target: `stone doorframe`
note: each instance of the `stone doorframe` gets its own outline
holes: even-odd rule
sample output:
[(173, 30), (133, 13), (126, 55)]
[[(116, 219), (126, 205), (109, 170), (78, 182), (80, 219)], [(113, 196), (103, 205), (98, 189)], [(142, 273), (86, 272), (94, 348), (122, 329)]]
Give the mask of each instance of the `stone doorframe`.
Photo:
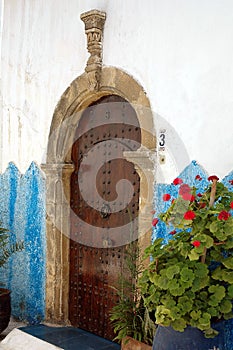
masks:
[(154, 130), (153, 117), (149, 101), (142, 87), (128, 74), (114, 67), (102, 67), (98, 91), (91, 89), (89, 77), (86, 72), (74, 80), (62, 96), (55, 110), (52, 121), (48, 143), (46, 164), (41, 165), (46, 175), (47, 197), (46, 201), (47, 211), (47, 254), (46, 299), (46, 320), (55, 323), (69, 324), (68, 317), (69, 285), (69, 221), (70, 179), (73, 169), (71, 157), (71, 150), (75, 132), (84, 109), (103, 96), (115, 94), (124, 98), (132, 105), (136, 112), (141, 129), (141, 146), (136, 152), (125, 152), (124, 156), (128, 161), (133, 162), (140, 177), (139, 228), (139, 234), (143, 247), (150, 242), (151, 233), (152, 205), (153, 200), (154, 172), (156, 140)]

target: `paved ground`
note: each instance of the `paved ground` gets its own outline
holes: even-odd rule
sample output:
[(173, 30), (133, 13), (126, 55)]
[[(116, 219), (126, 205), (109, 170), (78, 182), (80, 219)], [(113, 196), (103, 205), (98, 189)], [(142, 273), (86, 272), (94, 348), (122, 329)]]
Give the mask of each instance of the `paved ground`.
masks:
[(12, 318), (11, 318), (10, 322), (8, 326), (0, 335), (0, 341), (4, 339), (7, 334), (8, 334), (15, 328), (23, 327), (27, 325), (27, 324), (16, 320)]
[(45, 341), (49, 344), (55, 345), (65, 350), (76, 350), (77, 348), (80, 350), (120, 350), (120, 345), (80, 329), (72, 327), (64, 327), (45, 324), (30, 326), (24, 323), (16, 321), (12, 318), (8, 327), (0, 336), (0, 341), (4, 339), (14, 328), (20, 328), (20, 330), (40, 339)]

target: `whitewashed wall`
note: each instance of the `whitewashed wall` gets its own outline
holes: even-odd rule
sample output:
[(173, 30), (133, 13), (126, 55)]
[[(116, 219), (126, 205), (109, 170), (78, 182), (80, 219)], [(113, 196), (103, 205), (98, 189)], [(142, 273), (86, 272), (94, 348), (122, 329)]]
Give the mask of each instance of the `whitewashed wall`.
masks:
[[(173, 140), (172, 145), (167, 145), (167, 162), (162, 167), (167, 182), (177, 175), (193, 158), (210, 173), (215, 173), (220, 177), (227, 175), (233, 168), (233, 40), (233, 0), (102, 0), (24, 0), (4, 0), (2, 21), (3, 29), (1, 45), (1, 105), (2, 103), (0, 170), (4, 171), (9, 161), (13, 161), (23, 173), (33, 160), (39, 164), (43, 162), (52, 115), (58, 100), (71, 81), (84, 72), (87, 57), (86, 40), (83, 23), (80, 19), (80, 14), (91, 9), (98, 9), (106, 12), (107, 16), (104, 35), (104, 49), (103, 64), (119, 67), (134, 77), (144, 88), (149, 98), (154, 112), (170, 125), (167, 129), (167, 138)], [(178, 167), (174, 155), (181, 160)], [(187, 153), (179, 152), (182, 147)]]

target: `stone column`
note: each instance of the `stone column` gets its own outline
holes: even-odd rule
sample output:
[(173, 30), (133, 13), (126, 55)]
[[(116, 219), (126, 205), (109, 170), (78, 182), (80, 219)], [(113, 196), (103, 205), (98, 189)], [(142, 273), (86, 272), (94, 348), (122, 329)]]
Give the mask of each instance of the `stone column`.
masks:
[(133, 163), (137, 172), (140, 177), (140, 187), (139, 210), (139, 216), (138, 225), (140, 245), (143, 250), (151, 241), (151, 231), (152, 217), (153, 201), (154, 193), (155, 169), (155, 151), (146, 150), (142, 145), (137, 151), (128, 151), (124, 152), (124, 156), (129, 162)]
[(59, 323), (67, 323), (68, 321), (69, 278), (69, 243), (70, 221), (70, 177), (74, 168), (72, 164), (45, 164), (41, 166), (46, 176), (47, 197), (46, 200), (46, 214), (47, 242), (47, 266), (46, 289), (46, 317), (47, 321)]

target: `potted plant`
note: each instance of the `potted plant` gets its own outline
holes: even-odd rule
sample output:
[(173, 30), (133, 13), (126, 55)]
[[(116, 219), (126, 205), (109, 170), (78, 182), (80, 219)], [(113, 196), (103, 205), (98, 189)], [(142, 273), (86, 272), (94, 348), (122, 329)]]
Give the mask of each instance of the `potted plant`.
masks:
[[(157, 238), (146, 250), (146, 257), (151, 259), (150, 263), (144, 271), (140, 279), (140, 286), (145, 306), (150, 311), (155, 313), (156, 324), (160, 325), (156, 333), (153, 349), (187, 349), (221, 349), (228, 350), (233, 347), (226, 346), (226, 341), (218, 333), (222, 326), (221, 320), (227, 320), (232, 318), (233, 278), (233, 218), (231, 214), (233, 207), (233, 194), (223, 184), (218, 182), (218, 176), (212, 176), (207, 179), (211, 181), (203, 193), (199, 193), (196, 187), (191, 187), (183, 183), (181, 179), (174, 180), (174, 185), (178, 187), (178, 198), (171, 198), (170, 194), (164, 194), (164, 200), (170, 201), (170, 206), (167, 211), (161, 214), (152, 221), (155, 227), (160, 221), (165, 224), (171, 237), (168, 243), (164, 243), (162, 238)], [(190, 335), (191, 330), (195, 331), (196, 335)], [(173, 335), (169, 341), (169, 334)], [(163, 341), (159, 338), (161, 334)]]
[[(7, 262), (13, 253), (14, 253), (23, 249), (23, 243), (21, 242), (17, 242), (13, 244), (10, 244), (9, 240), (10, 236), (7, 229), (1, 227), (1, 223), (0, 226), (0, 268), (5, 267)], [(10, 295), (11, 291), (6, 288), (2, 288), (4, 287), (2, 283), (0, 283), (0, 334), (6, 329), (8, 325), (10, 320), (11, 310), (11, 302)]]
[(139, 276), (142, 270), (142, 264), (139, 247), (137, 242), (131, 242), (128, 246), (125, 252), (125, 264), (123, 268), (123, 273), (119, 276), (118, 287), (112, 287), (116, 290), (118, 298), (118, 302), (112, 309), (110, 318), (112, 322), (116, 336), (114, 340), (121, 343), (121, 349), (128, 350), (132, 349), (139, 350), (150, 350), (153, 340), (156, 326), (149, 313), (147, 307), (144, 306), (143, 300), (140, 294), (138, 283)]

